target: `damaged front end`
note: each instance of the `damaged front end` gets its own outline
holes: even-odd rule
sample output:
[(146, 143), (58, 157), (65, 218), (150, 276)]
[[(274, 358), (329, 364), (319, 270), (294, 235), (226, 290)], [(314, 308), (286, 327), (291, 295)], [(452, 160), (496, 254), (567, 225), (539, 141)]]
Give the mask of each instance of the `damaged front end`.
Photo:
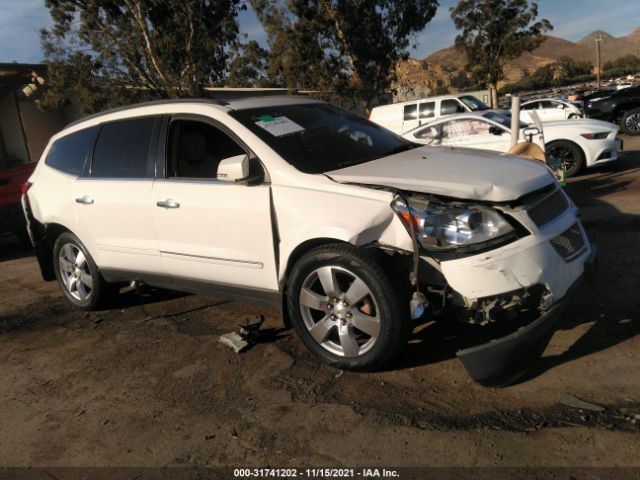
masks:
[(464, 338), (462, 347), (456, 354), (474, 380), (485, 385), (506, 385), (516, 380), (540, 357), (557, 327), (562, 313), (595, 256), (595, 247), (590, 244), (578, 219), (576, 206), (555, 183), (512, 202), (490, 203), (438, 198), (425, 194), (399, 192), (391, 205), (414, 240), (414, 259), (411, 277), (415, 289), (425, 293), (431, 304), (427, 314), (474, 325), (472, 338)]

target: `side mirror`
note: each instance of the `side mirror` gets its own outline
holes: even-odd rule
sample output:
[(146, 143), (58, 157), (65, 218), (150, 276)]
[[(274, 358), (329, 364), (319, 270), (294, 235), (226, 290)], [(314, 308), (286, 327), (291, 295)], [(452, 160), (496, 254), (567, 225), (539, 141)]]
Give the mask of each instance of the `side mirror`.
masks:
[(532, 136), (540, 134), (540, 130), (537, 127), (533, 126), (529, 126), (531, 127), (527, 127), (523, 130), (523, 134), (526, 136)]
[(241, 154), (221, 160), (218, 166), (216, 178), (221, 181), (236, 183), (243, 180), (247, 179), (249, 175), (249, 157), (245, 154)]
[(494, 135), (499, 136), (503, 134), (504, 132), (504, 130), (496, 126), (490, 126), (489, 129), (489, 133)]
[(555, 108), (560, 109), (565, 109), (565, 105), (561, 104), (557, 104), (559, 105)]

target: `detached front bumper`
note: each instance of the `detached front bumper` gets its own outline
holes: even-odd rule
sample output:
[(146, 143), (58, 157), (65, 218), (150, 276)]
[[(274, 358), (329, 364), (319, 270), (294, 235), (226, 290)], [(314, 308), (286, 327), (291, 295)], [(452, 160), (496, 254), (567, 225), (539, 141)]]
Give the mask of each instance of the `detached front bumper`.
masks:
[(583, 280), (593, 278), (596, 265), (596, 247), (592, 243), (590, 256), (586, 262), (584, 273), (571, 286), (562, 299), (553, 305), (540, 317), (525, 327), (511, 334), (484, 344), (460, 350), (456, 354), (474, 381), (487, 386), (503, 386), (513, 383), (527, 371), (541, 355), (547, 346), (561, 319), (563, 313)]

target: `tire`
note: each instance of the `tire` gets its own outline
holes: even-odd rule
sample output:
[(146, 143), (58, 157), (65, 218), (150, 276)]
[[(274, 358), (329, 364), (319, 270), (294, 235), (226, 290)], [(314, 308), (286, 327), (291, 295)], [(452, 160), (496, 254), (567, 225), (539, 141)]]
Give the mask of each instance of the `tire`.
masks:
[(566, 172), (566, 177), (573, 177), (583, 168), (585, 156), (581, 148), (576, 144), (569, 141), (560, 140), (558, 141), (550, 142), (546, 147), (546, 152), (549, 157), (553, 157), (559, 160), (565, 164)]
[(327, 364), (340, 369), (367, 371), (379, 369), (398, 355), (406, 345), (412, 330), (408, 304), (402, 301), (404, 297), (376, 259), (366, 252), (347, 244), (331, 244), (312, 249), (301, 258), (292, 269), (287, 282), (287, 305), (292, 325), (307, 348)]
[(640, 135), (640, 108), (637, 108), (624, 112), (620, 121), (620, 126), (622, 131), (627, 134), (632, 135)]
[(53, 258), (55, 275), (62, 292), (73, 305), (83, 310), (94, 310), (102, 305), (110, 298), (113, 291), (103, 278), (87, 249), (77, 237), (68, 231), (58, 236), (53, 246)]

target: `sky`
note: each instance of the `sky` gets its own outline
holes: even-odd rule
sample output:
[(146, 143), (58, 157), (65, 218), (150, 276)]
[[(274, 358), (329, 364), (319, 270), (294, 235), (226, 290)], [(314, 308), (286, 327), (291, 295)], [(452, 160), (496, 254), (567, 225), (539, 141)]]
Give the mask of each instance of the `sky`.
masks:
[[(640, 26), (640, 0), (539, 0), (539, 18), (547, 18), (554, 27), (552, 35), (573, 41), (577, 41), (595, 30), (602, 30), (616, 37), (624, 36)], [(40, 45), (39, 30), (51, 26), (51, 19), (47, 10), (44, 6), (44, 0), (0, 0), (0, 63), (16, 61), (27, 63), (36, 63), (42, 61), (43, 57)], [(415, 58), (423, 58), (436, 51), (454, 44), (456, 30), (450, 18), (449, 8), (456, 4), (458, 0), (441, 0), (436, 15), (423, 31), (415, 37), (416, 47), (411, 49), (410, 55)], [(249, 10), (241, 13), (239, 19), (241, 32), (247, 40), (255, 40), (266, 46), (266, 36), (253, 11)]]

